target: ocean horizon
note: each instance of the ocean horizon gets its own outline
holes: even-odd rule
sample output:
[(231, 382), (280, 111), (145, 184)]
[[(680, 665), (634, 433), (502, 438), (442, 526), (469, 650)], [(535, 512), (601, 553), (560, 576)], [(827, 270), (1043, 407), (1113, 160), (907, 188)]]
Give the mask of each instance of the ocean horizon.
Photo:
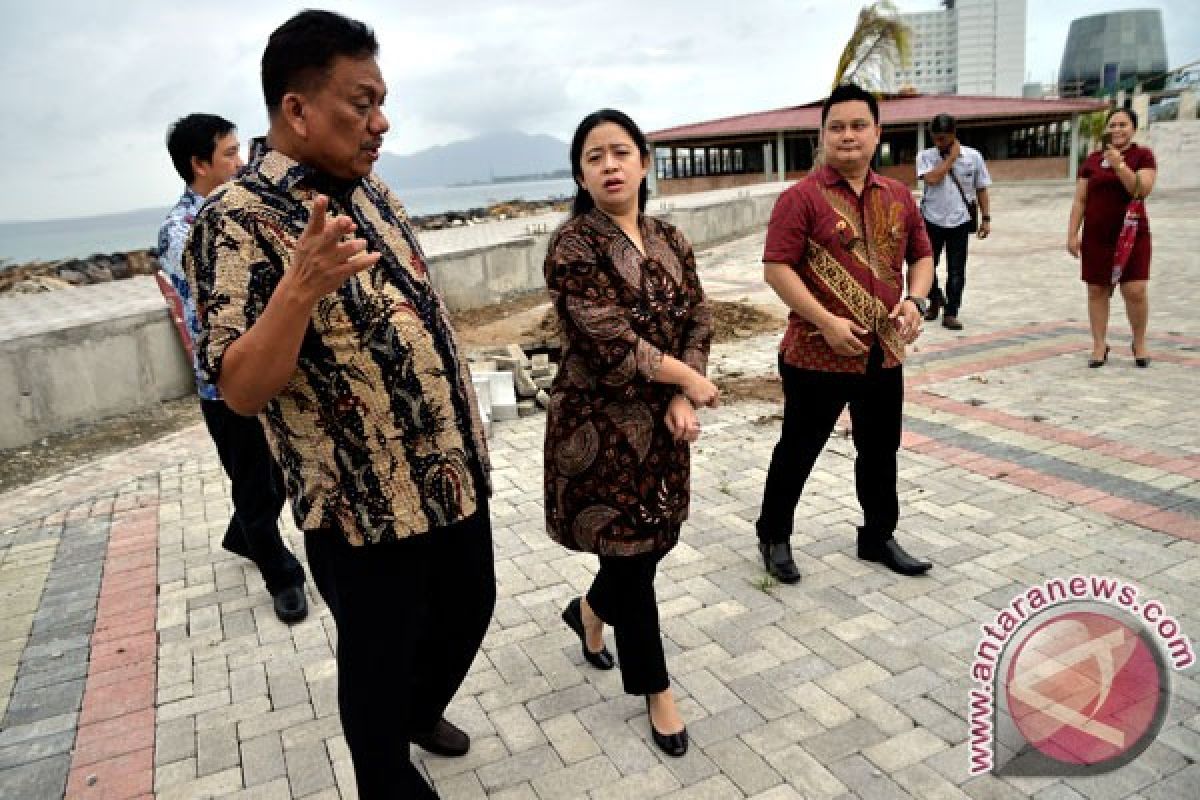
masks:
[[(48, 261), (144, 249), (156, 247), (158, 231), (170, 205), (84, 217), (48, 220), (0, 222), (0, 260), (11, 262), (0, 267), (37, 260)], [(573, 195), (575, 183), (569, 178), (560, 179), (510, 182), (450, 187), (427, 187), (395, 190), (411, 216), (420, 216), (485, 207), (496, 203), (514, 200), (534, 201)]]

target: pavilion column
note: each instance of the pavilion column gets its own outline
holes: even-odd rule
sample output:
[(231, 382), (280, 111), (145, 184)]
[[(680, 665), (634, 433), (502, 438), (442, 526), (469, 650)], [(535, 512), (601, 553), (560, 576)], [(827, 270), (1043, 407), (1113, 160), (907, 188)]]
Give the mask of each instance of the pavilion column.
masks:
[(1080, 115), (1076, 113), (1071, 116), (1070, 148), (1068, 166), (1068, 179), (1073, 185), (1077, 178), (1080, 143), (1080, 132), (1079, 128), (1080, 120)]
[(786, 152), (784, 146), (784, 135), (783, 131), (778, 131), (776, 141), (778, 176), (778, 181), (782, 182), (786, 180), (787, 165), (786, 160)]

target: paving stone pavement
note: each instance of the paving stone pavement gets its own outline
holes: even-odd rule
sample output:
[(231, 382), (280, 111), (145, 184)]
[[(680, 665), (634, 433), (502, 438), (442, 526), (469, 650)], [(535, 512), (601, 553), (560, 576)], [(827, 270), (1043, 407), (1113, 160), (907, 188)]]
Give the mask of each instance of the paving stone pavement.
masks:
[[(936, 562), (927, 578), (904, 579), (854, 558), (853, 446), (847, 437), (832, 438), (801, 501), (793, 542), (804, 580), (793, 588), (764, 582), (752, 538), (763, 478), (780, 427), (775, 404), (749, 401), (706, 412), (695, 454), (692, 516), (656, 583), (670, 671), (693, 742), (687, 757), (670, 760), (654, 748), (640, 700), (622, 694), (619, 675), (589, 669), (558, 611), (590, 582), (594, 560), (559, 549), (543, 533), (541, 497), (542, 416), (497, 423), (492, 442), (496, 494), (492, 506), (500, 600), (484, 646), (448, 715), (474, 737), (472, 751), (460, 760), (413, 753), (445, 799), (654, 798), (1179, 798), (1193, 796), (1200, 771), (1200, 685), (1195, 667), (1173, 674), (1169, 712), (1158, 738), (1137, 760), (1106, 776), (1084, 778), (969, 776), (968, 694), (981, 628), (1026, 587), (1073, 574), (1102, 573), (1130, 582), (1169, 611), (1186, 634), (1200, 635), (1200, 410), (1200, 318), (1193, 311), (1200, 198), (1182, 191), (1156, 193), (1149, 205), (1156, 237), (1151, 293), (1153, 366), (1134, 369), (1118, 301), (1112, 329), (1113, 357), (1105, 369), (1088, 370), (1082, 286), (1061, 245), (1069, 192), (1061, 187), (996, 188), (994, 239), (973, 244), (961, 334), (930, 325), (907, 369), (906, 436), (900, 459), (901, 531), (905, 545)], [(354, 780), (337, 720), (333, 622), (314, 594), (310, 619), (289, 629), (276, 620), (258, 575), (218, 545), (230, 511), (228, 488), (208, 438), (198, 426), (0, 496), (0, 796), (6, 798), (351, 798)], [(775, 302), (761, 284), (761, 233), (701, 253), (701, 274), (714, 297)], [(771, 376), (777, 337), (768, 335), (719, 345), (711, 362), (716, 373)], [(303, 538), (288, 523), (287, 534), (299, 554)]]

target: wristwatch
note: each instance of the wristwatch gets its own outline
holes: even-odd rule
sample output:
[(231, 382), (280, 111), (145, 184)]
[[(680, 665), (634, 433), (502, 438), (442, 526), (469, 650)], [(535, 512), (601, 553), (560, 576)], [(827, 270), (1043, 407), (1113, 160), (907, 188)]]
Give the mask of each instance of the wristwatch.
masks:
[(915, 305), (922, 316), (927, 313), (929, 302), (927, 298), (909, 295), (904, 298), (906, 301), (910, 301)]

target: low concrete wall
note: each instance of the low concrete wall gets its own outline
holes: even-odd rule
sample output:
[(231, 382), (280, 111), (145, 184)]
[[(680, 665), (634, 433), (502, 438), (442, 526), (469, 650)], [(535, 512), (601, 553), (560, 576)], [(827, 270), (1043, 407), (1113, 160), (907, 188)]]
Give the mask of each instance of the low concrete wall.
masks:
[[(153, 279), (136, 278), (125, 281), (48, 293), (0, 298), (0, 408), (7, 410), (0, 419), (0, 449), (24, 446), (48, 435), (66, 432), (80, 425), (145, 408), (194, 393), (193, 375)], [(536, 234), (494, 245), (432, 256), (429, 260), (430, 277), (452, 310), (476, 308), (516, 295), (544, 288), (543, 262), (551, 233)], [(736, 197), (706, 206), (675, 208), (669, 202), (657, 215), (680, 227), (697, 249), (763, 228), (769, 217), (777, 192)], [(52, 317), (58, 322), (30, 324)]]
[(162, 401), (195, 393), (194, 376), (164, 305), (161, 310), (141, 312), (0, 342), (0, 406), (5, 409), (0, 426), (0, 449), (24, 446), (48, 435), (66, 432), (82, 424), (153, 406)]
[[(544, 288), (543, 264), (552, 232), (519, 238), (502, 244), (429, 257), (431, 279), (452, 311), (474, 308)], [(778, 192), (745, 195), (702, 206), (676, 208), (668, 198), (662, 204), (663, 210), (651, 210), (651, 214), (680, 228), (695, 248), (699, 249), (762, 229), (769, 219)]]

